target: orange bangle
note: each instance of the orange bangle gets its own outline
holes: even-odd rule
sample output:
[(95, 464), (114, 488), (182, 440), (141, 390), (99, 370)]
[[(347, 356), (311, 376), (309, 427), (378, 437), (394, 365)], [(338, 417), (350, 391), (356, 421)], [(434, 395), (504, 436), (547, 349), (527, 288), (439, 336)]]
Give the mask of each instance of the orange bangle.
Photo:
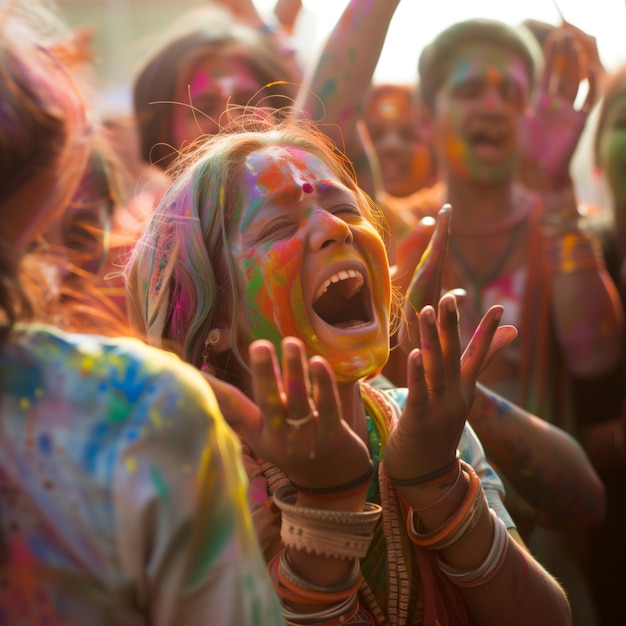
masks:
[(481, 486), (480, 478), (472, 467), (464, 461), (459, 461), (463, 470), (469, 475), (470, 481), (467, 491), (462, 502), (455, 512), (438, 528), (430, 532), (422, 534), (416, 531), (414, 523), (414, 509), (410, 507), (407, 517), (407, 532), (412, 542), (416, 545), (423, 547), (429, 547), (444, 541), (448, 536), (452, 534), (461, 523), (472, 507), (479, 489)]
[(359, 575), (357, 580), (348, 588), (336, 592), (311, 589), (306, 589), (295, 584), (282, 575), (280, 567), (280, 558), (281, 554), (279, 551), (270, 561), (268, 565), (268, 569), (275, 591), (282, 599), (292, 603), (322, 605), (343, 601), (357, 593), (362, 584), (363, 575)]
[(301, 603), (302, 599), (299, 595), (295, 594), (284, 587), (280, 582), (278, 578), (278, 568), (280, 553), (277, 553), (269, 562), (267, 567), (269, 575), (275, 591), (281, 599), (293, 603)]
[(334, 592), (320, 591), (299, 587), (282, 575), (280, 567), (277, 567), (277, 577), (280, 584), (288, 590), (296, 594), (300, 597), (300, 602), (304, 604), (328, 604), (345, 600), (349, 597), (357, 593), (362, 583), (362, 576), (359, 576), (357, 580), (352, 586), (341, 591)]

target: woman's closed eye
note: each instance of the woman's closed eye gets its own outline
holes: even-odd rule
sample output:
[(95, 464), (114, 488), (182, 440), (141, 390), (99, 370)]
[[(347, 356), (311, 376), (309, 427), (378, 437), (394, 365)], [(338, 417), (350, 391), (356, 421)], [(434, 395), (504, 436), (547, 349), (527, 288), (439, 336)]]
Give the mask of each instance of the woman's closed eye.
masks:
[(298, 228), (298, 224), (295, 221), (281, 217), (269, 221), (261, 230), (257, 240), (260, 241), (270, 238), (286, 238), (292, 236)]
[(330, 209), (329, 212), (338, 217), (347, 221), (353, 222), (355, 219), (358, 220), (363, 219), (363, 216), (361, 212), (358, 207), (351, 205), (341, 205)]

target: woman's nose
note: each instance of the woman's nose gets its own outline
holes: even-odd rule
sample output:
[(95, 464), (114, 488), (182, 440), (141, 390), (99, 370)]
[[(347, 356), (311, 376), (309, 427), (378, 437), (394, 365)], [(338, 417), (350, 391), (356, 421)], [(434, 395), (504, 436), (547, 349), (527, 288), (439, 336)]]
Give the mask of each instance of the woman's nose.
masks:
[(312, 213), (309, 226), (311, 231), (309, 238), (309, 243), (314, 252), (333, 245), (350, 245), (353, 240), (353, 235), (349, 226), (344, 220), (329, 212), (321, 209), (317, 209)]

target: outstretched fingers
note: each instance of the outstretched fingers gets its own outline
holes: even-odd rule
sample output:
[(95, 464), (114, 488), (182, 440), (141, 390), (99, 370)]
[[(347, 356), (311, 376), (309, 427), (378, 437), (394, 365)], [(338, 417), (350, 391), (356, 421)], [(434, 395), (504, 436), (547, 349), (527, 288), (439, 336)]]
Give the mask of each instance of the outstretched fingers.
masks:
[(517, 331), (512, 327), (503, 327), (503, 331), (498, 334), (497, 342), (492, 346), (504, 308), (500, 305), (495, 305), (488, 310), (483, 317), (461, 357), (461, 375), (466, 386), (474, 386), (480, 373), (497, 352), (493, 348), (501, 349), (516, 337)]
[(282, 344), (283, 366), (283, 386), (286, 402), (287, 416), (285, 420), (288, 425), (298, 427), (312, 420), (317, 418), (317, 410), (312, 402), (309, 375), (309, 368), (304, 347), (298, 339), (290, 337), (283, 340)]
[(428, 392), (435, 394), (439, 394), (445, 392), (448, 387), (448, 374), (441, 341), (440, 340), (435, 310), (432, 306), (428, 305), (421, 310), (418, 320), (419, 324), (421, 343), (421, 356), (423, 364), (425, 382)]
[(252, 379), (252, 389), (254, 399), (260, 410), (264, 425), (274, 430), (285, 428), (284, 415), (284, 408), (285, 398), (282, 386), (281, 375), (275, 349), (271, 342), (264, 340), (257, 340), (249, 346), (249, 356)]
[(419, 315), (420, 333), (422, 345), (424, 372), (428, 391), (435, 394), (444, 392), (450, 384), (459, 380), (460, 372), (460, 358), (461, 352), (458, 321), (458, 313), (455, 296), (449, 292), (440, 298), (437, 314), (433, 307), (424, 307)]
[(341, 404), (333, 370), (327, 361), (321, 357), (315, 357), (310, 358), (309, 365), (314, 384), (313, 391), (313, 399), (317, 409), (320, 428), (326, 432), (330, 432), (340, 425), (341, 417), (339, 408)]
[(459, 314), (455, 295), (451, 292), (448, 292), (439, 299), (438, 318), (440, 340), (448, 379), (450, 382), (458, 380), (460, 376), (460, 365), (461, 349), (459, 325)]

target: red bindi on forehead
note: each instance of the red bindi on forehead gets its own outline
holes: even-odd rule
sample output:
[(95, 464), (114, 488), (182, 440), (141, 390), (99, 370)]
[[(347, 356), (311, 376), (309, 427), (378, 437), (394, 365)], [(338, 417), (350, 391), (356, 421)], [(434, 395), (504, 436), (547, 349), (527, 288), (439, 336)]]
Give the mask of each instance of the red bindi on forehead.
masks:
[(313, 192), (313, 187), (310, 183), (306, 182), (304, 184), (303, 182), (302, 188), (303, 192), (309, 194)]

